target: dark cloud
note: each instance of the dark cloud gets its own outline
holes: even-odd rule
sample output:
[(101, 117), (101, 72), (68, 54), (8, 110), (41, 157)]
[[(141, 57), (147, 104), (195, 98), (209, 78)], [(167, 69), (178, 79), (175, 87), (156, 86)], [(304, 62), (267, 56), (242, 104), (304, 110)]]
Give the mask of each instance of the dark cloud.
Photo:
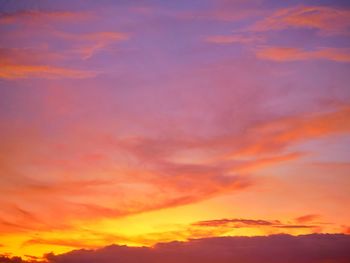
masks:
[(57, 256), (53, 255), (48, 255), (48, 260), (53, 263), (68, 263), (93, 262), (108, 263), (112, 262), (129, 263), (133, 262), (144, 263), (164, 262), (171, 263), (179, 262), (186, 263), (194, 263), (199, 262), (203, 263), (216, 262), (221, 263), (244, 262), (248, 263), (267, 262), (273, 263), (282, 262), (296, 263), (331, 262), (344, 263), (350, 261), (350, 236), (344, 235), (313, 234), (304, 236), (276, 235), (265, 237), (224, 237), (192, 240), (188, 242), (175, 242), (159, 244), (152, 248), (134, 248), (123, 246), (111, 246), (96, 250), (79, 250)]
[(31, 262), (27, 262), (23, 260), (19, 257), (15, 257), (1, 256), (0, 254), (0, 263), (29, 263)]
[(314, 225), (277, 225), (279, 226), (275, 226), (273, 227), (284, 228), (313, 228), (316, 226)]
[(280, 222), (272, 222), (265, 220), (261, 220), (243, 219), (220, 219), (216, 220), (211, 220), (201, 221), (194, 223), (194, 225), (199, 226), (208, 226), (213, 227), (222, 226), (226, 226), (232, 223), (241, 223), (247, 225), (255, 225), (253, 226), (260, 225), (273, 225)]
[(268, 220), (256, 219), (258, 220), (252, 219), (244, 219), (240, 218), (238, 219), (235, 218), (231, 219), (222, 219), (208, 220), (196, 222), (192, 224), (193, 226), (206, 227), (227, 227), (231, 228), (232, 227), (236, 228), (245, 227), (253, 227), (268, 226), (276, 228), (313, 228), (319, 226), (316, 224), (309, 225), (301, 224), (288, 224), (282, 222), (278, 220)]
[[(324, 262), (345, 263), (350, 262), (350, 236), (342, 234), (313, 234), (301, 236), (278, 235), (255, 237), (221, 237), (201, 239), (197, 239), (186, 242), (179, 242), (161, 243), (152, 248), (142, 247), (132, 247), (113, 245), (96, 250), (77, 250), (64, 254), (58, 255), (50, 254), (46, 255), (46, 260), (50, 263), (110, 263), (114, 262), (123, 263), (154, 263), (158, 262), (177, 263), (207, 263), (211, 262), (226, 263), (242, 262), (249, 263), (267, 262), (274, 263), (315, 263)], [(16, 257), (10, 258), (4, 256), (0, 257), (0, 263), (27, 263), (35, 261), (26, 261)]]
[(60, 255), (48, 254), (45, 261), (39, 261), (29, 258), (25, 260), (18, 257), (14, 257), (0, 256), (0, 263), (79, 263), (110, 263), (114, 262), (123, 263), (155, 263), (159, 262), (176, 263), (210, 263), (214, 262), (223, 263), (232, 263), (236, 262), (255, 263), (261, 262), (278, 263), (282, 262), (295, 263), (317, 263), (321, 262), (334, 263), (345, 263), (350, 262), (350, 236), (342, 234), (316, 234), (297, 236), (286, 235), (278, 235), (254, 237), (222, 237), (198, 239), (194, 239), (187, 242), (178, 242), (162, 243), (158, 244), (152, 248), (144, 247), (132, 247), (113, 245), (95, 250), (76, 250)]

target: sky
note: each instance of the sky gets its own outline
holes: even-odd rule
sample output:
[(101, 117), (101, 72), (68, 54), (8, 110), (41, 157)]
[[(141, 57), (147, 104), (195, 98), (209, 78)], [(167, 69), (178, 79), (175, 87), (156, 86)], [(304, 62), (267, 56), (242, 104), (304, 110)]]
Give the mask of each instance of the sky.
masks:
[[(180, 250), (215, 247), (216, 242), (222, 242), (223, 249), (231, 242), (253, 242), (275, 237), (288, 247), (298, 236), (312, 243), (322, 234), (328, 233), (343, 242), (350, 233), (350, 92), (350, 1), (209, 0), (177, 1), (143, 0), (100, 0), (51, 1), (41, 0), (0, 0), (0, 254), (4, 257), (18, 256), (31, 260), (51, 252), (45, 259), (54, 262), (83, 262), (62, 259), (73, 250), (103, 251), (133, 249), (142, 255), (151, 248), (172, 249), (178, 245)], [(340, 245), (330, 248), (331, 253), (343, 250)], [(280, 241), (272, 238), (270, 246), (276, 246)], [(223, 257), (220, 263), (233, 262)]]

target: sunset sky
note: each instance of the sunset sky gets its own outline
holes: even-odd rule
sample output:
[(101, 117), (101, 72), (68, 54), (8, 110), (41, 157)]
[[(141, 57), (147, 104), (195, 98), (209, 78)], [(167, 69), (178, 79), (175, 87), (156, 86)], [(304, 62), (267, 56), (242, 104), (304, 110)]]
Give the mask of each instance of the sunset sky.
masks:
[(350, 1), (322, 0), (317, 1), (277, 0), (115, 0), (66, 0), (58, 1), (36, 0), (0, 0), (0, 255), (41, 257), (45, 253), (61, 254), (77, 249), (98, 249), (112, 244), (132, 246), (152, 246), (161, 242), (182, 241), (227, 236), (266, 236), (283, 233), (294, 235), (321, 233), (350, 233)]

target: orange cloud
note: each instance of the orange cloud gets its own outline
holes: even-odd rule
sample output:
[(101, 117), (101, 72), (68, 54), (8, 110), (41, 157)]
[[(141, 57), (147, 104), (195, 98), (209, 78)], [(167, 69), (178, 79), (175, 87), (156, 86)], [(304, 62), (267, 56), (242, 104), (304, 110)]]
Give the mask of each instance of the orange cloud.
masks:
[[(233, 176), (219, 175), (222, 169), (198, 166), (165, 164), (151, 171), (144, 168), (141, 172), (134, 171), (135, 175), (128, 178), (111, 178), (107, 181), (75, 181), (61, 179), (50, 184), (27, 178), (21, 178), (21, 182), (14, 187), (9, 184), (3, 191), (8, 197), (12, 195), (11, 201), (0, 199), (3, 208), (2, 212), (6, 221), (0, 222), (0, 226), (7, 232), (18, 232), (34, 230), (57, 229), (67, 228), (72, 221), (79, 220), (87, 221), (104, 218), (114, 218), (193, 203), (224, 193), (243, 189), (250, 185), (250, 179), (243, 176)], [(17, 199), (22, 200), (20, 209), (12, 209), (11, 203), (16, 203)], [(113, 200), (115, 195), (123, 196), (123, 200)], [(58, 163), (57, 166), (64, 175), (62, 164)], [(198, 175), (202, 182), (198, 185)], [(131, 173), (126, 169), (123, 173)], [(44, 167), (42, 161), (39, 166)], [(186, 191), (182, 186), (186, 184)], [(10, 226), (8, 222), (12, 222)]]
[(276, 61), (280, 62), (287, 61), (294, 61), (307, 60), (320, 59), (333, 61), (340, 62), (350, 62), (350, 49), (344, 48), (323, 48), (316, 50), (312, 50), (310, 51), (297, 48), (283, 47), (269, 47), (258, 50), (256, 54), (258, 58), (268, 60)]
[(330, 112), (314, 114), (284, 118), (259, 125), (251, 130), (251, 137), (246, 140), (250, 140), (239, 150), (235, 151), (235, 154), (245, 154), (252, 155), (276, 152), (280, 152), (288, 146), (292, 145), (311, 138), (319, 138), (333, 134), (350, 133), (350, 107), (344, 107), (337, 110)]
[(95, 240), (67, 239), (47, 239), (37, 238), (35, 239), (31, 239), (27, 241), (22, 245), (25, 246), (29, 246), (34, 245), (47, 244), (55, 246), (62, 246), (72, 248), (96, 249), (102, 245), (96, 242), (100, 240)]
[(80, 230), (85, 237), (83, 241), (77, 238), (60, 238), (52, 237), (43, 238), (33, 237), (24, 242), (21, 246), (30, 246), (44, 244), (74, 248), (96, 248), (104, 244), (112, 243), (123, 244), (130, 244), (152, 246), (159, 242), (165, 242), (177, 240), (189, 240), (199, 238), (208, 238), (218, 236), (226, 236), (235, 235), (235, 230), (244, 229), (251, 231), (242, 235), (249, 235), (249, 233), (267, 233), (281, 233), (282, 230), (285, 233), (295, 233), (295, 231), (304, 231), (304, 233), (310, 233), (312, 229), (320, 227), (316, 224), (309, 225), (284, 223), (278, 220), (249, 219), (239, 218), (231, 218), (229, 219), (218, 219), (195, 222), (187, 225), (169, 225), (169, 230), (132, 235), (126, 235), (114, 234), (92, 230)]
[[(4, 162), (6, 178), (6, 185), (0, 184), (3, 196), (0, 200), (2, 208), (0, 215), (4, 220), (26, 228), (7, 227), (8, 231), (24, 231), (63, 228), (75, 221), (84, 222), (105, 218), (114, 218), (193, 203), (224, 194), (241, 190), (255, 183), (254, 178), (239, 173), (243, 170), (251, 172), (256, 168), (298, 158), (299, 154), (283, 153), (283, 149), (304, 139), (313, 138), (339, 132), (349, 131), (349, 108), (342, 108), (337, 111), (319, 114), (297, 116), (271, 121), (251, 127), (243, 134), (239, 134), (239, 138), (222, 136), (218, 138), (201, 139), (179, 138), (174, 139), (141, 137), (123, 138), (110, 136), (107, 140), (105, 133), (84, 133), (77, 135), (65, 132), (63, 137), (58, 136), (54, 141), (42, 141), (40, 134), (19, 130), (16, 135), (12, 130), (6, 137), (2, 128), (1, 157), (0, 161)], [(172, 155), (184, 149), (194, 148), (206, 151), (207, 147), (213, 149), (225, 147), (223, 152), (216, 152), (214, 158), (196, 164), (171, 161)], [(234, 154), (240, 155), (249, 154), (257, 155), (261, 153), (275, 155), (262, 158), (255, 156), (247, 163), (234, 159)], [(27, 213), (5, 208), (9, 206), (15, 204)], [(37, 168), (40, 172), (33, 177), (28, 166)], [(84, 122), (79, 122), (79, 131), (87, 129)], [(97, 174), (102, 175), (103, 180), (92, 180)], [(38, 221), (33, 220), (24, 214), (32, 214)], [(6, 143), (12, 147), (9, 155), (7, 150)], [(227, 152), (232, 154), (232, 159), (227, 160)], [(37, 150), (36, 144), (41, 145), (41, 151)], [(69, 129), (77, 129), (73, 124)], [(58, 142), (64, 146), (57, 147)], [(115, 196), (122, 197), (116, 200)]]
[[(246, 172), (251, 172), (262, 168), (267, 166), (271, 166), (280, 163), (295, 160), (300, 158), (304, 155), (300, 153), (289, 153), (287, 154), (282, 154), (275, 156), (263, 158), (255, 158), (251, 160), (246, 161), (242, 161), (235, 165), (234, 164), (232, 169), (235, 171)], [(228, 157), (233, 159), (235, 158), (234, 154), (233, 156)]]
[[(264, 166), (295, 159), (302, 155), (295, 153), (281, 154), (285, 148), (306, 139), (350, 131), (350, 108), (342, 108), (336, 111), (326, 113), (291, 117), (267, 122), (252, 128), (237, 141), (233, 138), (220, 138), (221, 140), (192, 142), (142, 138), (109, 140), (106, 145), (99, 141), (90, 137), (78, 138), (65, 137), (68, 146), (62, 149), (48, 148), (54, 155), (43, 155), (35, 151), (34, 142), (39, 142), (41, 138), (30, 134), (15, 143), (11, 143), (12, 147), (11, 157), (3, 151), (3, 160), (10, 168), (14, 165), (41, 167), (53, 179), (49, 183), (42, 179), (32, 180), (29, 175), (11, 172), (8, 167), (6, 174), (12, 175), (3, 191), (8, 198), (1, 199), (2, 207), (7, 207), (10, 199), (15, 205), (17, 200), (21, 200), (21, 209), (30, 213), (40, 221), (35, 221), (19, 211), (8, 210), (3, 219), (8, 222), (38, 229), (62, 227), (72, 220), (87, 220), (111, 217), (119, 217), (193, 203), (223, 194), (244, 189), (254, 183), (254, 178), (236, 173), (242, 171), (247, 172)], [(220, 154), (213, 160), (197, 164), (176, 163), (168, 160), (172, 155), (183, 148), (193, 147), (203, 149), (209, 145), (212, 148), (225, 146), (230, 156)], [(92, 149), (103, 149), (110, 153), (94, 156), (95, 151), (85, 147), (85, 141), (95, 142), (91, 144)], [(105, 173), (105, 181), (87, 180), (91, 175)], [(249, 161), (235, 160), (235, 155), (255, 156)], [(130, 157), (116, 161), (108, 157), (119, 155)], [(117, 194), (124, 197), (120, 202), (112, 198)], [(256, 158), (258, 154), (275, 154), (262, 158)], [(103, 160), (102, 166), (91, 161), (97, 158), (99, 162)], [(76, 180), (69, 178), (69, 174), (75, 174)], [(85, 180), (79, 178), (80, 174), (86, 176)], [(115, 163), (126, 166), (115, 167)], [(12, 215), (19, 220), (13, 222)], [(24, 161), (18, 157), (25, 155)], [(116, 170), (120, 176), (115, 177)], [(51, 222), (47, 226), (44, 222)], [(13, 138), (12, 132), (9, 136)]]
[(308, 214), (310, 215), (306, 215), (296, 218), (295, 221), (299, 223), (305, 223), (313, 221), (321, 216), (317, 215), (318, 214)]
[(349, 34), (350, 22), (350, 10), (321, 6), (296, 6), (298, 7), (284, 8), (278, 10), (270, 16), (252, 26), (250, 29), (254, 31), (258, 31), (281, 30), (292, 27), (297, 28), (307, 28), (319, 30), (323, 34)]
[(349, 235), (350, 235), (350, 226), (343, 226), (343, 233)]

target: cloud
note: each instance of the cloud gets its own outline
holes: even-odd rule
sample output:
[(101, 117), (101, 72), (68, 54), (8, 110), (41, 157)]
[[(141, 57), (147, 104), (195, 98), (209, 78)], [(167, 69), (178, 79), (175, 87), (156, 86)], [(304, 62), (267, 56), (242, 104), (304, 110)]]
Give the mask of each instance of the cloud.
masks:
[[(3, 208), (11, 199), (15, 204), (19, 199), (22, 209), (33, 214), (39, 221), (34, 221), (11, 207), (3, 217), (4, 222), (11, 222), (17, 226), (9, 227), (7, 223), (2, 227), (10, 231), (23, 231), (33, 229), (58, 229), (65, 228), (74, 220), (88, 221), (105, 218), (115, 218), (199, 202), (213, 197), (246, 189), (256, 183), (256, 178), (246, 173), (268, 165), (294, 160), (304, 156), (298, 153), (284, 153), (287, 147), (304, 140), (349, 131), (349, 109), (343, 108), (332, 112), (286, 117), (251, 126), (248, 132), (239, 135), (238, 141), (235, 136), (191, 139), (187, 138), (167, 138), (127, 137), (123, 138), (111, 137), (106, 138), (100, 134), (94, 134), (94, 136), (64, 137), (66, 144), (59, 148), (47, 143), (47, 151), (54, 153), (44, 155), (32, 148), (32, 143), (39, 141), (40, 134), (23, 136), (8, 134), (23, 139), (14, 143), (9, 140), (4, 140), (3, 150), (7, 148), (5, 142), (12, 145), (12, 156), (4, 154), (4, 161), (8, 166), (14, 163), (26, 164), (18, 157), (29, 154), (26, 158), (32, 165), (41, 167), (54, 178), (57, 171), (61, 174), (75, 174), (78, 179), (74, 180), (60, 177), (49, 183), (38, 177), (35, 181), (26, 175), (25, 171), (19, 172), (7, 180), (2, 190), (8, 196), (3, 201)], [(186, 149), (205, 151), (207, 148), (220, 150), (210, 157), (210, 161), (201, 161), (197, 163), (175, 161), (173, 155)], [(103, 163), (97, 164), (85, 159), (96, 151), (96, 149), (103, 149)], [(106, 175), (106, 181), (86, 180), (101, 172)], [(235, 156), (251, 156), (246, 160), (236, 160)], [(124, 197), (115, 201), (115, 195)], [(121, 166), (114, 168), (114, 162)], [(9, 138), (3, 133), (3, 139)], [(119, 172), (116, 178), (115, 169)], [(88, 140), (91, 145), (84, 144)], [(10, 175), (10, 171), (5, 172)]]
[(45, 245), (49, 244), (55, 246), (75, 248), (97, 248), (104, 244), (113, 243), (152, 246), (157, 243), (162, 242), (170, 242), (176, 240), (189, 240), (193, 239), (214, 237), (221, 236), (236, 236), (238, 235), (251, 236), (251, 233), (267, 233), (274, 234), (285, 233), (302, 234), (311, 233), (320, 227), (321, 223), (313, 224), (299, 224), (277, 220), (254, 219), (238, 218), (227, 218), (223, 219), (217, 219), (200, 221), (188, 224), (174, 224), (167, 230), (152, 232), (141, 234), (124, 235), (107, 233), (102, 231), (90, 230), (81, 230), (85, 237), (83, 241), (78, 238), (58, 238), (54, 237), (48, 238), (33, 237), (22, 244), (22, 246)]
[(97, 75), (97, 73), (89, 70), (82, 70), (74, 69), (66, 67), (51, 65), (45, 61), (55, 60), (59, 57), (54, 54), (46, 51), (41, 52), (37, 51), (22, 49), (10, 49), (2, 48), (0, 51), (0, 65), (1, 69), (0, 74), (0, 79), (8, 79), (41, 78), (55, 79), (60, 78), (77, 78), (77, 79), (93, 77)]
[(208, 11), (196, 12), (191, 12), (184, 13), (178, 16), (180, 17), (188, 19), (210, 20), (219, 21), (229, 22), (242, 20), (250, 18), (254, 16), (254, 15), (261, 14), (261, 10), (256, 10), (258, 9), (253, 10), (243, 9), (241, 8), (240, 10), (236, 9), (226, 10), (220, 9)]
[(298, 228), (296, 229), (301, 228), (313, 228), (316, 226), (312, 225), (283, 225), (279, 226), (275, 226), (273, 227), (282, 228)]
[(320, 216), (321, 215), (313, 214), (307, 214), (309, 215), (305, 215), (300, 217), (298, 217), (294, 220), (299, 223), (305, 223), (314, 221), (314, 220), (319, 218)]
[[(29, 209), (13, 209), (9, 208), (4, 221), (0, 223), (4, 231), (16, 232), (21, 231), (70, 228), (66, 226), (73, 220), (87, 220), (105, 218), (114, 218), (188, 204), (207, 199), (214, 196), (233, 191), (238, 191), (250, 186), (251, 180), (245, 176), (219, 174), (221, 169), (214, 167), (183, 165), (163, 164), (163, 168), (159, 167), (148, 174), (147, 170), (144, 170), (142, 176), (137, 174), (137, 178), (128, 178), (125, 182), (125, 188), (123, 181), (119, 182), (114, 179), (109, 181), (90, 180), (72, 181), (73, 180), (51, 183), (44, 183), (34, 180), (23, 180), (14, 187), (8, 186), (6, 192), (12, 196), (20, 196), (35, 203), (36, 210), (29, 203), (23, 204), (24, 207), (29, 205)], [(116, 194), (125, 197), (120, 202), (116, 200), (111, 201)], [(183, 185), (186, 185), (186, 191), (183, 190)], [(202, 180), (198, 185), (198, 178)], [(11, 226), (8, 221), (12, 221)], [(59, 167), (63, 165), (58, 163)]]
[[(257, 154), (263, 154), (276, 152), (280, 152), (290, 146), (312, 138), (319, 138), (335, 134), (350, 133), (350, 123), (349, 119), (350, 113), (350, 108), (346, 106), (333, 111), (313, 114), (305, 114), (298, 116), (288, 117), (275, 120), (258, 125), (251, 129), (250, 141), (241, 147), (241, 150), (238, 150), (233, 154), (253, 156)], [(260, 140), (259, 138), (264, 138), (264, 140)]]
[(241, 223), (245, 225), (252, 226), (250, 225), (257, 226), (262, 226), (260, 225), (269, 226), (275, 224), (276, 222), (274, 223), (266, 220), (262, 220), (242, 219), (217, 219), (219, 220), (214, 220), (200, 221), (193, 224), (193, 225), (198, 226), (207, 226), (211, 227), (224, 226), (230, 225), (233, 223)]
[[(82, 240), (76, 239), (49, 239), (38, 238), (34, 239), (31, 239), (25, 242), (24, 242), (22, 246), (38, 245), (43, 244), (48, 245), (68, 247), (71, 249), (75, 248), (78, 249), (82, 248), (89, 249), (95, 249), (101, 246), (99, 245), (101, 244), (95, 244), (93, 243), (97, 241), (96, 240), (86, 239)], [(120, 238), (118, 241), (121, 242)]]
[(26, 11), (21, 11), (10, 13), (0, 12), (0, 24), (4, 25), (17, 23), (28, 24), (34, 24), (39, 25), (46, 26), (46, 23), (57, 22), (61, 22), (68, 23), (84, 21), (89, 19), (92, 17), (92, 13), (82, 12), (58, 11), (46, 11), (24, 10)]
[(72, 51), (77, 53), (81, 55), (84, 60), (91, 57), (98, 52), (105, 49), (114, 43), (127, 40), (130, 38), (129, 34), (121, 32), (115, 32), (108, 31), (104, 32), (100, 32), (81, 34), (72, 34), (64, 32), (56, 32), (55, 35), (64, 39), (72, 41), (80, 44), (77, 46), (73, 44), (73, 49)]
[[(243, 172), (251, 172), (255, 171), (264, 167), (271, 166), (281, 163), (295, 160), (300, 159), (305, 154), (301, 153), (289, 153), (287, 154), (280, 154), (276, 156), (271, 156), (264, 158), (256, 158), (249, 160), (236, 162), (236, 163), (232, 168), (233, 170)], [(234, 159), (235, 158), (234, 154), (232, 157), (228, 156), (228, 158), (230, 158)]]
[(343, 233), (346, 234), (350, 235), (350, 226), (343, 226)]
[(332, 35), (341, 34), (345, 35), (349, 34), (350, 24), (350, 10), (345, 8), (343, 9), (324, 6), (298, 6), (296, 7), (292, 7), (279, 9), (271, 15), (250, 27), (250, 30), (255, 31), (281, 30), (289, 28), (301, 28), (314, 29), (325, 35)]
[(3, 263), (29, 263), (32, 261), (28, 261), (24, 260), (20, 257), (13, 257), (2, 255), (0, 255), (0, 262)]
[(92, 262), (109, 263), (117, 261), (121, 263), (132, 262), (146, 263), (155, 262), (162, 262), (173, 263), (178, 262), (187, 263), (202, 262), (200, 263), (218, 262), (222, 263), (235, 262), (259, 263), (262, 262), (281, 263), (287, 261), (291, 263), (317, 263), (324, 262), (345, 263), (350, 261), (350, 236), (338, 234), (313, 234), (300, 236), (280, 235), (253, 237), (223, 237), (200, 239), (196, 239), (186, 242), (180, 242), (160, 243), (151, 248), (143, 247), (131, 247), (114, 245), (95, 250), (77, 250), (60, 255), (48, 254), (46, 257), (49, 263), (74, 263), (83, 262), (87, 263)]
[(219, 44), (231, 44), (235, 43), (244, 44), (248, 44), (258, 42), (260, 42), (264, 40), (264, 38), (260, 36), (254, 36), (234, 35), (212, 35), (214, 36), (209, 36), (205, 38), (205, 41), (210, 43)]
[(77, 79), (93, 77), (97, 75), (97, 73), (89, 71), (85, 71), (53, 66), (45, 65), (33, 65), (11, 64), (3, 64), (1, 65), (0, 79), (9, 79), (9, 80), (13, 79), (34, 78), (46, 78), (50, 79), (61, 78), (79, 78)]
[(338, 62), (346, 62), (346, 63), (350, 62), (350, 50), (347, 48), (321, 48), (314, 50), (307, 50), (298, 48), (288, 47), (265, 47), (267, 48), (258, 49), (256, 53), (257, 57), (261, 59), (270, 60), (279, 62), (290, 61), (315, 60), (315, 59), (320, 60), (328, 60)]
[(201, 221), (192, 224), (193, 226), (200, 227), (223, 228), (233, 229), (236, 228), (261, 228), (259, 227), (272, 228), (290, 229), (311, 228), (315, 228), (319, 226), (318, 224), (307, 225), (301, 224), (296, 224), (284, 223), (279, 220), (274, 220), (252, 219), (248, 219), (234, 218), (232, 219), (221, 219)]
[(184, 12), (179, 17), (190, 19), (210, 20), (214, 21), (227, 22), (235, 22), (252, 18), (258, 16), (266, 14), (266, 9), (262, 8), (259, 0), (243, 1), (218, 1), (213, 1), (209, 8), (201, 10)]

